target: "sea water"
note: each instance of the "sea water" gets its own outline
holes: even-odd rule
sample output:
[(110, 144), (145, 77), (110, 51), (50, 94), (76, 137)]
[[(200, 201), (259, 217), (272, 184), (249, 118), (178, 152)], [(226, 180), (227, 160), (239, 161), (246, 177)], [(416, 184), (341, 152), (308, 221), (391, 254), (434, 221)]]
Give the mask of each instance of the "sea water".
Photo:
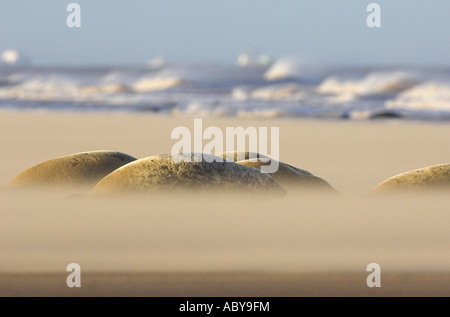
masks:
[(450, 121), (450, 67), (345, 67), (296, 65), (288, 60), (280, 60), (268, 65), (252, 65), (246, 66), (199, 63), (164, 63), (160, 65), (96, 67), (59, 66), (55, 67), (17, 66), (0, 65), (0, 108), (78, 111), (118, 111), (167, 113), (172, 115), (183, 114), (194, 116), (235, 117), (255, 118), (298, 117), (357, 120), (384, 119)]

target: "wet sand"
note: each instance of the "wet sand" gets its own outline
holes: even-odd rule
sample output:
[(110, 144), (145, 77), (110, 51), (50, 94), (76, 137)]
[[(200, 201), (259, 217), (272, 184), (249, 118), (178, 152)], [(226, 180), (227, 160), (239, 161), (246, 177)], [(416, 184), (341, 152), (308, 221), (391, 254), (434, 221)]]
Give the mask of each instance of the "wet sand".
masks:
[(352, 296), (376, 297), (381, 296), (423, 296), (446, 297), (450, 296), (450, 274), (426, 273), (395, 274), (391, 273), (383, 274), (380, 288), (368, 288), (364, 282), (366, 277), (364, 273), (297, 273), (293, 274), (281, 273), (277, 274), (271, 273), (244, 272), (236, 273), (156, 273), (103, 272), (83, 274), (80, 288), (68, 288), (65, 283), (66, 275), (59, 273), (12, 274), (0, 274), (0, 296), (121, 296), (184, 297), (315, 297), (327, 296), (331, 297)]

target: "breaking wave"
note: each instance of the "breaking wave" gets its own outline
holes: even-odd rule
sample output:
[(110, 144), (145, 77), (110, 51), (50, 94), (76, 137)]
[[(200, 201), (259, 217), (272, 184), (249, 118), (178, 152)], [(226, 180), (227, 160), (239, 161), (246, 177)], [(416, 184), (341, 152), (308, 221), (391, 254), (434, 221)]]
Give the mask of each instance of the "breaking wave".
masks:
[(436, 82), (426, 82), (426, 83), (416, 86), (401, 93), (394, 99), (386, 101), (385, 104), (386, 108), (393, 109), (403, 109), (426, 110), (433, 110), (442, 111), (440, 110), (450, 111), (450, 83)]
[(302, 75), (302, 71), (304, 67), (303, 63), (299, 59), (292, 57), (285, 57), (287, 58), (282, 58), (276, 61), (264, 74), (264, 79), (268, 81), (286, 80), (287, 79), (297, 78)]
[(340, 79), (337, 77), (330, 77), (325, 80), (318, 86), (317, 91), (322, 94), (336, 95), (336, 100), (343, 101), (352, 100), (362, 96), (391, 95), (396, 94), (409, 88), (419, 83), (421, 81), (414, 75), (406, 72), (398, 71), (393, 72), (373, 72), (361, 79), (357, 80), (352, 80)]

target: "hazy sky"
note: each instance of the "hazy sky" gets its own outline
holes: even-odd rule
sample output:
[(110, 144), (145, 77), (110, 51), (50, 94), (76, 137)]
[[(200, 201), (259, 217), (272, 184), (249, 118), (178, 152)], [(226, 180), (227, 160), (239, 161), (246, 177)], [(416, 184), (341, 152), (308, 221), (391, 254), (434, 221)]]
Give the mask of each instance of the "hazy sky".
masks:
[[(352, 0), (134, 0), (82, 0), (74, 1), (52, 0), (0, 0), (0, 50), (15, 48), (32, 59), (34, 64), (141, 64), (160, 53), (169, 60), (180, 61), (202, 61), (226, 63), (235, 63), (238, 55), (244, 48), (253, 47), (274, 57), (295, 56), (324, 63), (347, 64), (427, 64), (450, 65), (450, 0), (396, 0), (374, 1)], [(367, 28), (366, 23), (366, 7), (372, 1), (381, 5), (381, 28)], [(66, 7), (71, 1), (81, 5), (81, 28), (68, 28), (66, 24)]]

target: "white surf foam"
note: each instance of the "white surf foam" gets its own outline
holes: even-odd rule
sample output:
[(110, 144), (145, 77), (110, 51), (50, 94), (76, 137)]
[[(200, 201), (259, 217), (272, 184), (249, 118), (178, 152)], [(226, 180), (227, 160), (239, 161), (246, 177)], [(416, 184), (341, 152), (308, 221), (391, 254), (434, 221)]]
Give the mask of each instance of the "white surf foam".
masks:
[(347, 80), (336, 77), (330, 77), (323, 81), (317, 88), (317, 92), (324, 94), (328, 94), (335, 95), (335, 100), (342, 102), (349, 101), (359, 97), (359, 96), (386, 95), (396, 94), (409, 88), (419, 83), (420, 81), (417, 77), (410, 73), (399, 71), (392, 72), (373, 72), (361, 79), (357, 80)]
[(395, 99), (386, 101), (385, 104), (386, 108), (393, 109), (406, 109), (421, 110), (442, 111), (440, 110), (450, 111), (450, 83), (436, 82), (427, 82), (425, 83), (414, 87), (399, 94)]
[(180, 78), (176, 77), (144, 77), (135, 82), (132, 87), (134, 91), (141, 93), (155, 91), (164, 90), (185, 84), (186, 82)]
[(16, 80), (26, 79), (18, 83), (20, 84), (4, 87), (0, 92), (0, 97), (4, 98), (32, 100), (32, 99), (41, 100), (50, 100), (65, 96), (71, 96), (76, 95), (79, 90), (77, 82), (64, 77), (54, 75), (48, 76), (41, 76), (37, 75), (27, 79), (25, 75), (18, 75), (13, 78)]
[(301, 60), (297, 58), (293, 57), (287, 57), (277, 60), (264, 74), (264, 80), (270, 81), (283, 80), (293, 78), (297, 78), (301, 76), (304, 66)]

